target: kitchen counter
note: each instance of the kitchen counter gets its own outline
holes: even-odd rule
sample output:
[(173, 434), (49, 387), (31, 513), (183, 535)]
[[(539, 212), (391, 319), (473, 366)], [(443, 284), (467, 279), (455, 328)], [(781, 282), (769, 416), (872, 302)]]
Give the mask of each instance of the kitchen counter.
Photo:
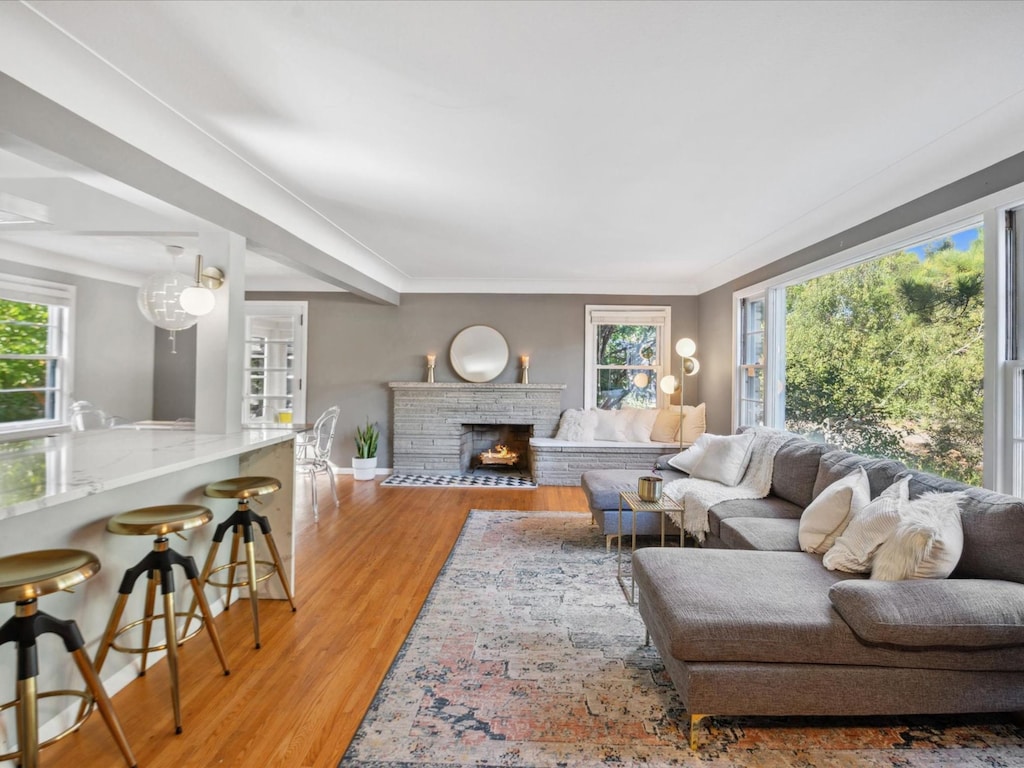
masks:
[[(127, 428), (65, 433), (42, 438), (0, 442), (0, 556), (39, 549), (74, 547), (95, 553), (103, 564), (100, 573), (75, 589), (76, 594), (56, 593), (42, 598), (44, 610), (65, 618), (74, 618), (91, 650), (100, 642), (124, 572), (137, 564), (154, 546), (150, 537), (114, 535), (105, 528), (111, 516), (136, 508), (167, 504), (199, 504), (212, 509), (215, 521), (226, 519), (235, 509), (235, 500), (205, 497), (204, 490), (208, 483), (238, 476), (272, 476), (281, 480), (281, 490), (262, 498), (257, 511), (271, 522), (278, 549), (294, 592), (301, 593), (295, 579), (294, 460), (295, 429), (247, 429), (231, 435), (199, 433), (186, 429)], [(103, 681), (111, 695), (138, 675), (135, 654), (112, 653), (103, 669)], [(211, 524), (189, 531), (183, 539), (172, 539), (174, 551), (204, 563), (216, 525)], [(276, 579), (260, 583), (259, 597), (279, 600), (285, 597)], [(215, 615), (223, 609), (226, 595), (222, 588), (206, 588)], [(45, 690), (65, 687), (58, 668), (44, 670)], [(136, 589), (129, 600), (128, 613), (142, 616), (145, 590)], [(0, 679), (14, 679), (14, 658), (0, 659)], [(257, 559), (269, 560), (262, 537), (257, 537)], [(244, 587), (232, 593), (235, 600), (245, 595)], [(155, 660), (162, 652), (150, 655)]]
[(48, 508), (95, 494), (181, 471), (220, 459), (239, 455), (295, 439), (294, 429), (272, 429), (246, 430), (231, 435), (198, 433), (188, 430), (122, 429), (69, 432), (48, 437), (0, 443), (0, 520)]

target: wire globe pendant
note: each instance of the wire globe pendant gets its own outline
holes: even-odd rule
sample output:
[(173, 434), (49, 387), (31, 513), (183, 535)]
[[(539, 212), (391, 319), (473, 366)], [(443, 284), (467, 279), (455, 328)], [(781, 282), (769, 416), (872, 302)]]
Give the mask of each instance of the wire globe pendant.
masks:
[(198, 322), (198, 317), (187, 312), (181, 305), (181, 294), (187, 288), (192, 286), (193, 282), (188, 276), (174, 272), (152, 274), (141, 287), (137, 295), (138, 306), (143, 315), (156, 326), (169, 331), (184, 330), (193, 326)]

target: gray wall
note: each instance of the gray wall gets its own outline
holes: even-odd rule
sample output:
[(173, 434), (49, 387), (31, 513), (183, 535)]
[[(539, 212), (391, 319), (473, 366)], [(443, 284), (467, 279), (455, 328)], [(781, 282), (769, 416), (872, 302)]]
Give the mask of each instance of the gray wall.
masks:
[(732, 350), (732, 292), (756, 284), (969, 203), (1024, 181), (1024, 152), (980, 171), (776, 261), (699, 297), (698, 321), (702, 346), (700, 376), (707, 401), (707, 426), (710, 433), (729, 433), (731, 426)]
[[(391, 396), (388, 381), (425, 381), (425, 354), (437, 354), (436, 381), (459, 381), (448, 360), (448, 348), (455, 335), (466, 326), (487, 324), (502, 332), (509, 345), (510, 363), (495, 382), (519, 381), (519, 355), (530, 355), (530, 382), (566, 384), (561, 408), (583, 406), (585, 305), (590, 304), (668, 305), (672, 307), (672, 340), (688, 334), (701, 344), (697, 330), (697, 297), (621, 297), (572, 295), (404, 294), (400, 306), (374, 305), (350, 294), (332, 293), (300, 294), (276, 293), (249, 293), (249, 300), (305, 300), (309, 302), (307, 416), (310, 421), (333, 403), (341, 407), (332, 461), (347, 468), (354, 453), (354, 431), (369, 418), (381, 426), (381, 448), (378, 454), (378, 467), (391, 467)], [(700, 381), (687, 380), (687, 402), (699, 403)]]
[(153, 419), (172, 421), (181, 418), (195, 419), (196, 389), (197, 325), (183, 331), (177, 331), (173, 347), (167, 330), (154, 328), (154, 344)]
[[(136, 288), (106, 281), (76, 276), (44, 268), (3, 260), (5, 246), (0, 243), (0, 272), (56, 282), (76, 286), (75, 336), (73, 398), (87, 400), (106, 411), (133, 420), (151, 418), (153, 405), (154, 353), (153, 327), (139, 312), (136, 301)], [(40, 263), (45, 264), (46, 256), (40, 254)]]

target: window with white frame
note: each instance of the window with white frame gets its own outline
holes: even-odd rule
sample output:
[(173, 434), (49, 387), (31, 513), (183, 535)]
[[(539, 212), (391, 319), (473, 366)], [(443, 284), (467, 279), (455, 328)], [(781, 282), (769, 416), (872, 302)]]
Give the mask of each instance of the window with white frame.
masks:
[(71, 389), (71, 326), (74, 308), (75, 288), (71, 286), (10, 275), (0, 275), (0, 433), (7, 433), (65, 424)]
[(666, 362), (670, 359), (669, 332), (671, 325), (671, 308), (666, 306), (624, 306), (588, 305), (586, 309), (585, 372), (585, 407), (607, 409), (660, 407), (665, 397), (657, 386), (661, 376), (668, 373)]
[(966, 222), (832, 264), (818, 272), (784, 277), (762, 289), (762, 300), (752, 293), (736, 297), (737, 329), (735, 409), (737, 424), (756, 424), (759, 407), (766, 425), (812, 436), (853, 452), (897, 459), (911, 467), (981, 485), (985, 439), (985, 388), (986, 348), (985, 305), (985, 237), (980, 216)]
[(740, 300), (739, 343), (739, 364), (737, 372), (738, 412), (737, 425), (742, 426), (764, 426), (765, 419), (765, 295), (761, 293), (756, 295), (745, 297)]

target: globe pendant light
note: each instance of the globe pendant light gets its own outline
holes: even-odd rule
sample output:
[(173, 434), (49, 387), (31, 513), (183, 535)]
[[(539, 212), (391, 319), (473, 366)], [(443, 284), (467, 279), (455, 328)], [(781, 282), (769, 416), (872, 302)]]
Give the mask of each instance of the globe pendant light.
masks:
[[(137, 304), (144, 317), (156, 326), (169, 331), (172, 344), (172, 353), (176, 353), (175, 340), (175, 332), (195, 326), (199, 318), (185, 310), (181, 302), (181, 296), (185, 289), (195, 284), (189, 276), (174, 271), (157, 273), (149, 277), (140, 288), (137, 295)], [(172, 258), (183, 250), (178, 246), (168, 246), (167, 249)]]

